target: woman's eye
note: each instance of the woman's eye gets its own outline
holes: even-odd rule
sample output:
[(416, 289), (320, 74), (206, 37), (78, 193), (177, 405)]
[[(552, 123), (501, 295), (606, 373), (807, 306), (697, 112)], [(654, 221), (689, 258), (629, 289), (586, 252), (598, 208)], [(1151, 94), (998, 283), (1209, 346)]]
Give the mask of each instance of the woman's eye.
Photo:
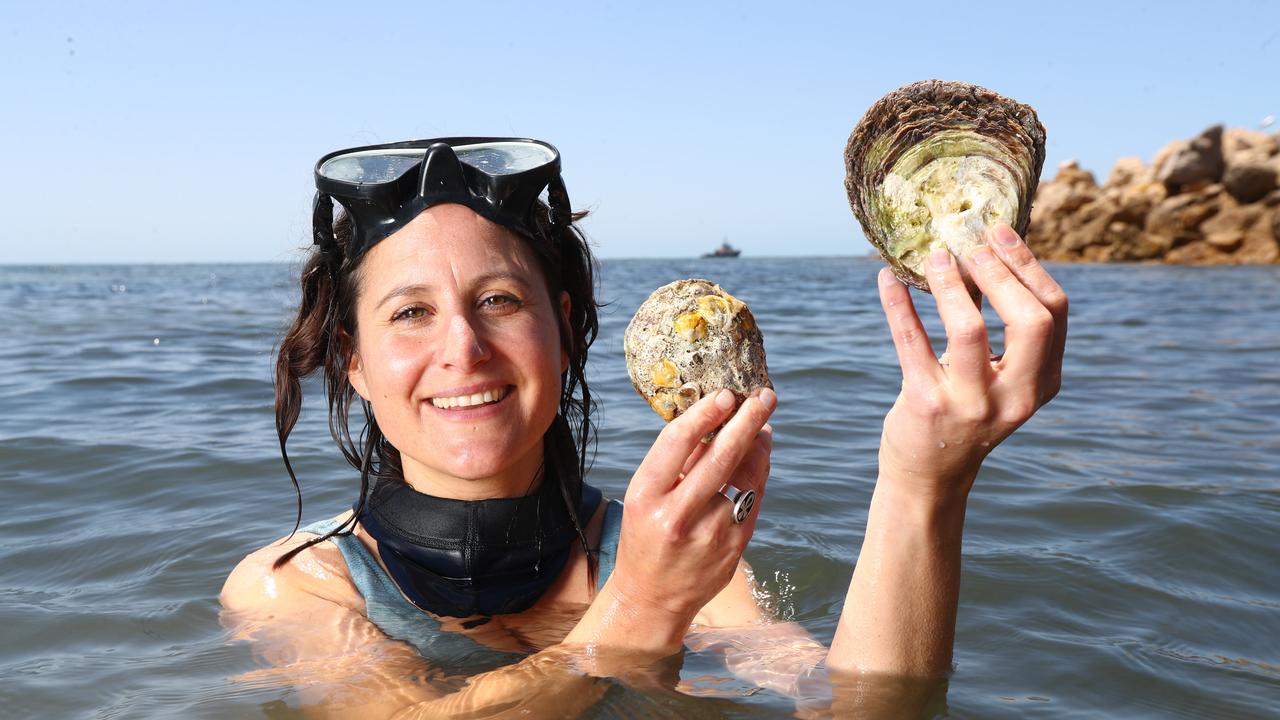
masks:
[(509, 295), (499, 294), (484, 297), (481, 301), (481, 306), (486, 309), (499, 312), (512, 311), (520, 307), (521, 303), (518, 299)]
[(418, 320), (424, 318), (427, 314), (427, 310), (420, 306), (409, 306), (398, 311), (393, 315), (392, 320), (394, 322)]

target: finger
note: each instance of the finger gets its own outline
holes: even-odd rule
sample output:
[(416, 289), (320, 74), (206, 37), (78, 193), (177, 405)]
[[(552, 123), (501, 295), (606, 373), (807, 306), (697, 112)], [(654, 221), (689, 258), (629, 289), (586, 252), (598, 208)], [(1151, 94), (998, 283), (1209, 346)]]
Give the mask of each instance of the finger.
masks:
[(1045, 369), (1045, 377), (1047, 397), (1042, 398), (1043, 403), (1056, 394), (1061, 382), (1061, 369), (1068, 327), (1068, 299), (1066, 293), (1037, 260), (1026, 245), (1013, 229), (1006, 225), (1000, 225), (992, 229), (992, 246), (1010, 270), (1050, 313), (1054, 320), (1053, 342)]
[(936, 300), (937, 309), (945, 328), (948, 340), (947, 352), (949, 359), (948, 376), (963, 384), (985, 386), (991, 374), (989, 345), (984, 321), (963, 280), (958, 262), (945, 248), (932, 251), (926, 263), (930, 288)]
[(908, 288), (894, 276), (891, 270), (887, 267), (880, 270), (878, 281), (881, 302), (891, 333), (905, 381), (918, 381), (936, 385), (941, 375), (941, 368), (912, 301)]
[(748, 398), (729, 421), (718, 433), (702, 457), (686, 476), (685, 480), (673, 492), (677, 503), (687, 509), (701, 506), (725, 483), (730, 481), (758, 433), (762, 430), (776, 404), (776, 396), (772, 390), (764, 390), (757, 398)]
[(684, 462), (680, 472), (680, 480), (683, 480), (683, 476), (687, 474), (702, 456), (709, 446), (709, 442), (700, 442), (699, 444)]
[(1029, 381), (1034, 381), (1040, 374), (1053, 342), (1054, 319), (1051, 314), (994, 253), (986, 246), (979, 246), (965, 256), (963, 263), (980, 290), (986, 296), (1005, 325), (1005, 344), (1002, 366), (1017, 377), (1026, 376)]
[[(687, 458), (697, 450), (704, 436), (718, 427), (732, 411), (737, 401), (730, 390), (722, 390), (701, 399), (663, 428), (638, 469), (628, 493), (667, 492), (677, 483), (677, 477)], [(644, 482), (638, 486), (634, 483), (638, 479)]]
[[(702, 441), (695, 449), (686, 460), (680, 472), (679, 480), (683, 480), (683, 478), (693, 467), (709, 445), (710, 441), (704, 436)], [(747, 397), (758, 397), (765, 388), (762, 386), (751, 391)]]
[[(754, 506), (739, 527), (745, 529), (743, 545), (750, 536), (759, 513), (770, 471), (770, 457), (772, 446), (772, 435), (767, 425), (754, 438), (748, 451), (740, 463), (730, 483), (743, 491), (750, 489), (756, 492)], [(706, 509), (702, 514), (700, 522), (708, 524), (713, 533), (719, 528), (737, 525), (732, 520), (733, 505), (725, 494), (718, 492), (705, 500)]]

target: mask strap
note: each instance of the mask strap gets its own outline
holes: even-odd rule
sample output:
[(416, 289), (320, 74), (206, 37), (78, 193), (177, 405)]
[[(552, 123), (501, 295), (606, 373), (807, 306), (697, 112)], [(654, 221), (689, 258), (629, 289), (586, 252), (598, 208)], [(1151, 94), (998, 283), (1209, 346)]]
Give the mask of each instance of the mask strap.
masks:
[(321, 255), (326, 261), (331, 277), (336, 278), (341, 259), (338, 252), (338, 247), (333, 231), (333, 204), (332, 199), (329, 195), (322, 192), (317, 192), (313, 204), (313, 244), (317, 246)]
[(313, 204), (313, 244), (317, 245), (321, 253), (328, 254), (336, 250), (336, 242), (333, 232), (333, 204), (330, 196), (322, 192), (317, 192)]
[(563, 230), (568, 227), (571, 221), (571, 209), (566, 187), (561, 177), (557, 174), (548, 184), (547, 188), (550, 211), (550, 216), (553, 232), (558, 235)]

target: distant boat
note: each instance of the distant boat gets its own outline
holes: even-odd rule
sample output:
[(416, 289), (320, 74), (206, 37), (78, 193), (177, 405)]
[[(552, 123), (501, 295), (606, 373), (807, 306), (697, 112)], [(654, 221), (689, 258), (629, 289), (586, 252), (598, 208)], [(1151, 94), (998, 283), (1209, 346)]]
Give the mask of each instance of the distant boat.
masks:
[(705, 253), (700, 257), (707, 258), (735, 258), (739, 256), (741, 252), (739, 249), (733, 248), (726, 240), (716, 250), (710, 253)]

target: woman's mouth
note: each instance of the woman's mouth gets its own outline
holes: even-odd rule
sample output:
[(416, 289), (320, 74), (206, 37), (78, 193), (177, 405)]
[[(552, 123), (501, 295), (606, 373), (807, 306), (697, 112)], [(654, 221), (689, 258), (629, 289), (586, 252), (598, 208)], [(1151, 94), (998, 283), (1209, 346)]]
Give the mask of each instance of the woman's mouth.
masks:
[(431, 404), (437, 408), (446, 410), (450, 409), (474, 407), (497, 403), (505, 397), (509, 390), (509, 385), (498, 388), (494, 388), (480, 392), (450, 396), (430, 397)]

